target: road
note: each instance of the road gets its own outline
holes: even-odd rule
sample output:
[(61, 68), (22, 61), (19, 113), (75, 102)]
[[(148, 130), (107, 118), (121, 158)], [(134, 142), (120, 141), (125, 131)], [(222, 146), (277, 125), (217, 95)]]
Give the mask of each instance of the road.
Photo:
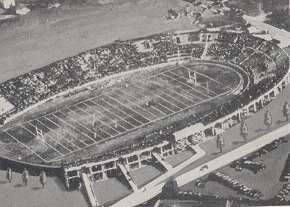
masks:
[[(243, 139), (240, 135), (240, 124), (234, 127), (229, 129), (222, 134), (225, 140), (225, 145), (222, 153), (217, 153), (220, 151), (216, 147), (216, 138), (210, 139), (200, 144), (199, 147), (207, 153), (195, 162), (187, 167), (177, 166), (174, 176), (177, 180), (179, 187), (210, 172), (224, 166), (233, 161), (259, 148), (274, 139), (284, 136), (289, 133), (290, 121), (286, 122), (282, 114), (282, 107), (285, 101), (290, 102), (290, 87), (288, 86), (270, 103), (265, 107), (245, 121), (248, 126), (249, 132), (247, 139), (247, 143), (242, 143)], [(159, 183), (155, 185), (143, 192), (134, 193), (118, 202), (114, 206), (134, 206), (145, 202), (147, 198), (156, 196), (161, 192), (167, 178), (165, 178)], [(269, 110), (272, 115), (273, 123), (270, 128), (270, 130), (267, 130), (267, 126), (264, 125), (263, 121), (265, 110)], [(198, 170), (204, 165), (208, 165), (209, 169), (202, 172)]]

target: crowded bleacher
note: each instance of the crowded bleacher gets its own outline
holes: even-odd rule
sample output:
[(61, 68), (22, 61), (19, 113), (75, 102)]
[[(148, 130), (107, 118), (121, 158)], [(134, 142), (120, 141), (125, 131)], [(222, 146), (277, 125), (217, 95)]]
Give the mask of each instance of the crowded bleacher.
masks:
[[(238, 65), (247, 73), (250, 78), (251, 83), (243, 92), (230, 101), (219, 106), (206, 114), (193, 116), (172, 124), (161, 129), (162, 133), (160, 131), (152, 133), (141, 139), (147, 140), (138, 145), (124, 148), (102, 155), (77, 162), (95, 162), (104, 160), (147, 147), (163, 141), (167, 137), (175, 132), (193, 124), (200, 122), (206, 125), (228, 114), (245, 105), (270, 89), (280, 80), (287, 71), (289, 62), (288, 57), (283, 50), (272, 43), (267, 42), (257, 37), (253, 37), (245, 32), (220, 32), (217, 38), (209, 38), (208, 32), (204, 31), (208, 36), (206, 42), (202, 41), (201, 34), (191, 31), (184, 33), (181, 39), (176, 33), (169, 33), (159, 34), (137, 39), (122, 41), (115, 41), (114, 43), (84, 52), (77, 55), (54, 63), (26, 74), (17, 77), (0, 84), (0, 96), (2, 96), (13, 105), (13, 109), (0, 115), (0, 124), (4, 124), (6, 119), (10, 116), (24, 110), (26, 108), (60, 93), (65, 92), (93, 81), (114, 74), (143, 67), (147, 67), (164, 63), (181, 60), (193, 60), (200, 59), (204, 54), (208, 59), (229, 62)], [(194, 144), (198, 144), (198, 139), (194, 139)], [(205, 44), (209, 44), (207, 48)]]
[[(117, 41), (111, 44), (87, 51), (66, 59), (56, 62), (44, 67), (30, 72), (7, 81), (0, 85), (0, 94), (14, 106), (13, 110), (1, 115), (0, 119), (2, 124), (4, 123), (6, 118), (23, 110), (26, 108), (60, 93), (99, 79), (103, 77), (125, 71), (172, 61), (185, 60), (200, 59), (205, 49), (205, 43), (201, 41), (200, 33), (187, 31), (179, 36), (174, 33), (168, 33), (153, 35), (148, 37), (125, 41)], [(287, 58), (280, 48), (273, 44), (247, 34), (246, 32), (226, 32), (219, 32), (218, 38), (212, 40), (207, 51), (206, 56), (213, 60), (226, 61), (230, 61), (241, 66), (251, 77), (252, 83), (257, 83), (265, 78), (272, 77), (277, 72), (285, 71), (285, 60)]]
[(159, 144), (160, 144), (166, 140), (162, 139), (159, 139), (159, 137), (154, 137), (156, 138), (146, 139), (140, 140), (140, 143), (136, 144), (133, 144), (128, 146), (124, 146), (115, 150), (113, 150), (107, 153), (97, 156), (90, 157), (86, 159), (75, 160), (74, 162), (65, 164), (64, 165), (63, 167), (69, 168), (75, 166), (79, 166), (84, 164), (93, 162), (95, 163), (107, 160), (114, 158), (117, 158), (134, 152), (139, 151), (143, 149), (147, 149), (147, 148), (156, 146)]

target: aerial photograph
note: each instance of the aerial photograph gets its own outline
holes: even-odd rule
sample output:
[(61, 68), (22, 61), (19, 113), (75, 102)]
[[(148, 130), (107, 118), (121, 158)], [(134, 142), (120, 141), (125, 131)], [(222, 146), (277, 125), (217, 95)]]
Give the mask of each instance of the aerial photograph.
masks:
[(0, 207), (217, 207), (290, 206), (290, 0), (0, 0)]

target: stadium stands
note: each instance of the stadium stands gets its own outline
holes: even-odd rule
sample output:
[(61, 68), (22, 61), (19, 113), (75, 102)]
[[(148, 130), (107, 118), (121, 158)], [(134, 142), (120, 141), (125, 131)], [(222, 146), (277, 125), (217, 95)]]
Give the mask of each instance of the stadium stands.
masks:
[[(70, 90), (106, 76), (129, 70), (140, 68), (173, 61), (200, 59), (205, 49), (205, 43), (201, 41), (200, 34), (196, 32), (192, 32), (188, 31), (183, 33), (172, 33), (159, 34), (137, 39), (125, 41), (117, 41), (112, 44), (104, 46), (84, 52), (72, 57), (56, 62), (44, 67), (7, 81), (0, 85), (0, 94), (14, 106), (13, 110), (8, 111), (0, 116), (2, 123), (10, 116), (19, 112), (26, 108), (60, 93)], [(265, 78), (276, 75), (277, 71), (285, 71), (285, 61), (287, 57), (281, 49), (272, 43), (267, 42), (243, 32), (238, 33), (225, 31), (220, 33), (217, 38), (209, 39), (209, 46), (206, 55), (210, 59), (222, 61), (230, 61), (242, 67), (250, 75), (252, 83), (256, 84)], [(211, 35), (204, 31), (207, 36)]]
[[(202, 34), (188, 31), (181, 33), (174, 32), (154, 35), (137, 39), (122, 41), (117, 41), (111, 44), (93, 49), (79, 54), (75, 56), (56, 62), (44, 67), (19, 76), (0, 84), (0, 96), (13, 105), (13, 109), (0, 114), (0, 124), (4, 124), (6, 120), (27, 108), (47, 99), (54, 97), (62, 92), (66, 92), (107, 76), (130, 70), (166, 63), (201, 59), (204, 55), (208, 59), (233, 63), (241, 67), (250, 78), (251, 83), (243, 92), (230, 101), (219, 106), (207, 114), (198, 119), (192, 116), (183, 120), (178, 123), (174, 123), (148, 135), (141, 138), (141, 143), (136, 145), (126, 147), (98, 156), (76, 161), (65, 165), (64, 168), (68, 169), (90, 163), (96, 163), (118, 158), (131, 153), (159, 145), (164, 143), (173, 133), (193, 124), (200, 123), (206, 125), (215, 121), (233, 112), (239, 108), (246, 105), (253, 100), (257, 98), (270, 89), (281, 79), (288, 69), (289, 60), (285, 52), (274, 44), (252, 36), (244, 32), (231, 32), (223, 31), (218, 34), (212, 34), (207, 31), (201, 31)], [(203, 136), (196, 134), (187, 137), (192, 144), (197, 144), (203, 140)]]

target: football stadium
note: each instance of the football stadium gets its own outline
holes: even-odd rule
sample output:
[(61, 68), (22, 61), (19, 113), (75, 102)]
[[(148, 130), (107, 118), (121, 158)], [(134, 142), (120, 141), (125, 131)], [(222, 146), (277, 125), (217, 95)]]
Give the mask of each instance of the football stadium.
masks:
[[(31, 174), (38, 175), (43, 169), (50, 175), (60, 175), (67, 189), (75, 189), (84, 184), (92, 207), (97, 205), (99, 199), (95, 197), (93, 188), (88, 187), (95, 183), (116, 177), (128, 186), (129, 192), (139, 192), (145, 185), (156, 186), (179, 171), (169, 163), (170, 157), (189, 151), (193, 154), (190, 158), (177, 166), (182, 168), (203, 157), (202, 162), (209, 161), (207, 155), (213, 151), (211, 147), (202, 147), (210, 140), (230, 128), (237, 126), (249, 117), (266, 107), (289, 83), (289, 58), (286, 52), (278, 46), (276, 41), (269, 41), (249, 33), (247, 29), (243, 30), (231, 28), (205, 28), (198, 30), (179, 30), (161, 33), (135, 39), (121, 40), (86, 51), (0, 83), (1, 108), (0, 117), (1, 125), (0, 132), (1, 164), (12, 166), (19, 171), (25, 166)], [(150, 164), (163, 173), (160, 177), (153, 177), (141, 184), (136, 184), (130, 173)], [(224, 145), (222, 137), (218, 137), (217, 146)], [(202, 171), (209, 166), (203, 166)], [(126, 196), (122, 195), (118, 199)]]
[[(247, 82), (240, 74), (244, 72), (241, 68), (231, 66), (227, 63), (219, 64), (207, 60), (200, 60), (202, 55), (207, 59), (215, 49), (215, 43), (205, 39), (215, 35), (206, 33), (186, 32), (182, 34), (160, 34), (140, 39), (116, 43), (82, 53), (74, 57), (58, 62), (3, 83), (1, 88), (2, 96), (13, 108), (2, 114), (3, 130), (1, 134), (3, 149), (7, 149), (7, 157), (9, 157), (9, 148), (14, 150), (10, 153), (16, 155), (23, 161), (45, 164), (53, 164), (67, 157), (71, 160), (81, 155), (81, 151), (94, 145), (99, 145), (114, 138), (126, 135), (133, 131), (140, 130), (156, 123), (164, 121), (168, 122), (168, 118), (174, 121), (175, 117), (181, 114), (184, 118), (189, 112), (193, 114), (197, 112), (202, 113), (206, 108), (206, 104), (217, 104), (229, 99), (229, 95), (241, 90)], [(140, 79), (130, 77), (126, 72), (133, 72), (139, 70)], [(25, 112), (30, 110), (34, 110), (34, 117), (25, 116)], [(36, 111), (34, 107), (43, 104), (43, 111)], [(52, 101), (59, 102), (53, 111)], [(111, 79), (107, 79), (101, 83), (103, 77), (115, 76)], [(14, 121), (18, 116), (23, 122), (18, 123)], [(80, 96), (84, 90), (89, 98)], [(7, 127), (10, 121), (14, 123), (12, 127)], [(204, 50), (210, 43), (212, 48)], [(182, 44), (180, 38), (186, 39)], [(14, 87), (14, 93), (9, 91)], [(273, 72), (269, 71), (265, 77)], [(76, 102), (69, 105), (69, 101)], [(187, 41), (194, 38), (193, 42)], [(97, 81), (96, 86), (92, 82)], [(73, 100), (75, 95), (77, 101)], [(31, 86), (35, 86), (31, 91)]]

